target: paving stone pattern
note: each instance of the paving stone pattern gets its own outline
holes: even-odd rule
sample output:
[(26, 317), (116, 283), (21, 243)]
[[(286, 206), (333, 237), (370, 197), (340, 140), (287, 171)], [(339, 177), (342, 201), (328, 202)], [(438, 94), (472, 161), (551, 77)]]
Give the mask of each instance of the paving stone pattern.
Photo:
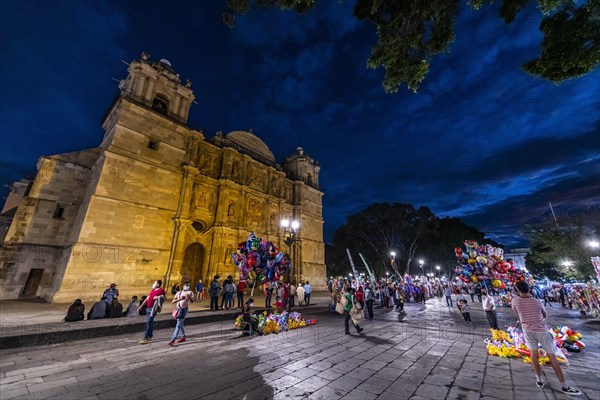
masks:
[[(314, 310), (305, 316), (318, 318), (318, 325), (277, 335), (241, 337), (239, 331), (233, 330), (230, 322), (195, 325), (186, 329), (189, 340), (173, 348), (166, 345), (172, 330), (157, 330), (152, 344), (139, 345), (140, 334), (130, 334), (19, 349), (0, 350), (0, 399), (138, 399), (321, 399), (325, 400), (346, 399), (395, 399), (569, 399), (557, 391), (559, 384), (550, 367), (542, 367), (548, 386), (542, 390), (535, 386), (531, 366), (519, 359), (511, 360), (488, 356), (483, 340), (488, 334), (484, 313), (472, 305), (474, 325), (465, 325), (456, 309), (446, 307), (438, 298), (425, 305), (407, 304), (405, 315), (389, 309), (376, 309), (375, 321), (365, 321), (363, 335), (344, 335), (342, 316)], [(571, 358), (571, 366), (563, 369), (568, 380), (585, 392), (579, 398), (600, 399), (599, 326), (579, 319), (575, 312), (555, 308), (550, 311), (551, 322), (565, 324), (584, 332), (587, 349)], [(515, 321), (512, 310), (500, 309), (500, 323)]]

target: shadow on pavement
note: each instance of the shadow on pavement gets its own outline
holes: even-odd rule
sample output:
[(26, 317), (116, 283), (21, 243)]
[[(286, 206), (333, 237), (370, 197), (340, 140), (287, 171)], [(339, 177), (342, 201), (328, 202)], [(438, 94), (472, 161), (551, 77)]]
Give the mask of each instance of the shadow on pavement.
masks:
[(380, 338), (375, 336), (370, 336), (367, 334), (362, 334), (361, 337), (365, 339), (368, 342), (372, 343), (376, 345), (381, 345), (385, 344), (394, 345), (397, 344), (389, 340)]

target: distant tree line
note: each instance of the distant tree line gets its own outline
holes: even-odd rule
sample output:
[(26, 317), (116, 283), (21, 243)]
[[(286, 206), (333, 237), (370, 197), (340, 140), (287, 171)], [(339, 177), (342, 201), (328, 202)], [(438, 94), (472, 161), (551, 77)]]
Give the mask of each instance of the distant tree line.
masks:
[(525, 226), (524, 233), (530, 241), (530, 251), (526, 258), (526, 264), (529, 271), (537, 278), (547, 277), (553, 280), (577, 280), (586, 281), (596, 276), (591, 261), (591, 256), (600, 256), (599, 249), (590, 246), (591, 241), (600, 239), (600, 207), (596, 206), (581, 210), (573, 211), (558, 215), (555, 221), (553, 217), (546, 218), (538, 223)]
[(433, 273), (437, 275), (436, 265), (440, 266), (440, 275), (452, 273), (456, 262), (454, 251), (455, 246), (463, 247), (463, 241), (467, 239), (477, 240), (481, 244), (490, 244), (496, 247), (501, 246), (493, 240), (485, 238), (485, 234), (477, 229), (467, 225), (460, 218), (438, 217), (426, 207), (414, 208), (411, 204), (391, 203), (377, 203), (354, 215), (349, 216), (346, 223), (336, 230), (332, 243), (326, 245), (326, 262), (329, 275), (347, 275), (351, 270), (346, 249), (351, 251), (355, 264), (363, 271), (365, 270), (362, 262), (358, 256), (359, 251), (379, 277), (388, 272), (392, 275), (390, 252), (396, 252), (395, 261), (399, 273), (422, 274), (418, 259), (424, 259), (423, 273)]

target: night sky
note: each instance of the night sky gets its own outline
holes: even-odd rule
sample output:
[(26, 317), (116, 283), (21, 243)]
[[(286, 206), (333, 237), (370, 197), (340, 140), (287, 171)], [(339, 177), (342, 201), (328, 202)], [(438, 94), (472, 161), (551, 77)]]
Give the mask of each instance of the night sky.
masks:
[(120, 60), (131, 61), (147, 50), (153, 60), (167, 58), (183, 79), (191, 79), (198, 104), (191, 108), (189, 126), (203, 130), (208, 139), (218, 131), (251, 130), (268, 145), (280, 161), (300, 146), (321, 164), (321, 189), (324, 193), (325, 238), (328, 242), (347, 216), (377, 202), (400, 202), (429, 207), (439, 216), (458, 216), (508, 247), (526, 245), (519, 233), (522, 224), (549, 215), (549, 200), (558, 212), (600, 203), (600, 70), (558, 86), (522, 72), (519, 65), (536, 57), (542, 35), (538, 30), (541, 14), (532, 4), (510, 25), (505, 25), (494, 6), (475, 11), (462, 7), (456, 27), (457, 38), (450, 52), (433, 58), (431, 69), (417, 95), (403, 86), (397, 94), (386, 94), (381, 86), (384, 70), (366, 69), (366, 61), (376, 37), (374, 27), (355, 20), (352, 15), (353, 1), (323, 1), (306, 16), (266, 8), (240, 18), (232, 30), (222, 23), (224, 1), (137, 2), (0, 2), (0, 31), (1, 99), (0, 138), (1, 181), (3, 185), (35, 171), (37, 157), (98, 146), (103, 136), (100, 122), (117, 94), (117, 80), (125, 78), (127, 66)]

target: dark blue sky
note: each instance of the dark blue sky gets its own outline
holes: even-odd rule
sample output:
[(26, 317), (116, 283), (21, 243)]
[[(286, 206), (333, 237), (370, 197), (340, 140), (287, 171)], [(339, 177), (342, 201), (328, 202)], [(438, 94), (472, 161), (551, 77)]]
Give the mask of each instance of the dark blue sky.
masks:
[(548, 215), (550, 200), (558, 211), (600, 203), (600, 71), (558, 86), (522, 72), (519, 66), (539, 54), (541, 13), (531, 5), (510, 25), (505, 25), (492, 6), (477, 12), (463, 6), (456, 27), (457, 37), (449, 53), (436, 57), (418, 95), (403, 87), (398, 94), (386, 94), (381, 86), (384, 70), (366, 69), (366, 61), (376, 38), (374, 28), (352, 18), (353, 1), (323, 1), (307, 16), (267, 9), (239, 18), (234, 30), (221, 23), (224, 1), (173, 1), (167, 5), (157, 2), (0, 2), (0, 27), (1, 103), (0, 134), (1, 184), (6, 184), (34, 170), (37, 157), (98, 146), (102, 137), (101, 120), (117, 93), (117, 81), (126, 77), (126, 66), (120, 60), (131, 61), (145, 49), (154, 59), (167, 58), (182, 77), (191, 79), (198, 103), (192, 108), (188, 125), (203, 129), (209, 138), (217, 131), (253, 130), (281, 161), (299, 145), (320, 162), (326, 237), (327, 241), (348, 216), (378, 201), (403, 202), (429, 207), (438, 215), (460, 216), (496, 240), (509, 246), (523, 244), (519, 231), (523, 223)]

